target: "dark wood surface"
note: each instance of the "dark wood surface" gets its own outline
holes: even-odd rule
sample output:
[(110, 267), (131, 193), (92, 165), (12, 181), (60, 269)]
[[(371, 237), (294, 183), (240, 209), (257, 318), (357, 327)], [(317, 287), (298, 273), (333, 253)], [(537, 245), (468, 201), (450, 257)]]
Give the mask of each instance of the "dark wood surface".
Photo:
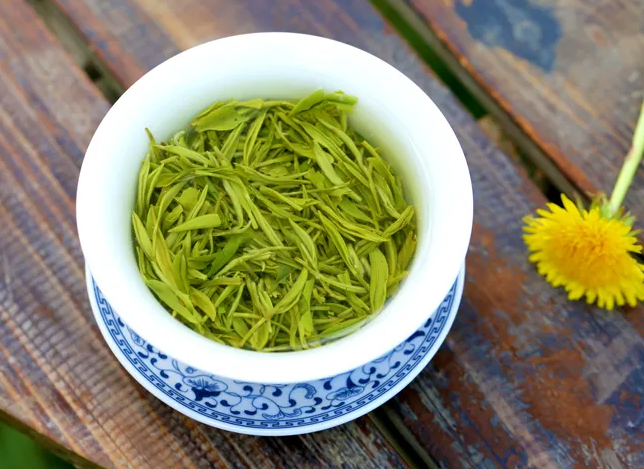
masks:
[(170, 409), (136, 384), (114, 358), (101, 337), (90, 310), (85, 287), (82, 256), (76, 236), (74, 200), (79, 168), (90, 137), (110, 105), (65, 54), (27, 4), (13, 0), (0, 3), (0, 414), (81, 465), (135, 469), (154, 468), (321, 468), (334, 467), (403, 469), (407, 467), (367, 417), (326, 432), (299, 437), (279, 438), (256, 438), (215, 430), (197, 423)]
[[(433, 44), (453, 70), (508, 126), (525, 149), (556, 178), (551, 166), (556, 167), (577, 187), (589, 194), (611, 190), (628, 147), (641, 102), (644, 97), (644, 62), (641, 58), (644, 47), (644, 0), (383, 0), (397, 10)], [(627, 198), (627, 204), (640, 221), (644, 220), (644, 178), (637, 178)]]
[[(502, 153), (365, 0), (250, 0), (231, 2), (224, 0), (185, 0), (161, 3), (151, 0), (54, 0), (71, 19), (105, 65), (126, 87), (152, 66), (180, 50), (205, 40), (241, 32), (283, 30), (313, 33), (342, 40), (374, 53), (406, 73), (432, 97), (453, 125), (464, 148), (472, 174), (475, 196), (475, 227), (468, 262), (466, 293), (459, 315), (445, 345), (427, 369), (384, 409), (444, 468), (563, 468), (574, 467), (639, 468), (644, 466), (641, 394), (644, 387), (642, 325), (642, 310), (607, 313), (567, 301), (564, 294), (549, 287), (528, 264), (521, 237), (521, 218), (546, 200), (513, 161)], [(196, 426), (140, 391), (128, 404), (143, 409), (132, 421), (119, 406), (116, 419), (103, 421), (111, 404), (104, 404), (90, 433), (83, 424), (65, 426), (67, 416), (76, 415), (78, 404), (56, 405), (55, 432), (44, 424), (53, 403), (45, 400), (33, 417), (22, 419), (77, 452), (76, 439), (68, 437), (73, 428), (80, 428), (91, 443), (104, 431), (122, 444), (129, 442), (128, 424), (136, 423), (138, 431), (145, 432), (156, 418), (172, 437), (147, 437), (126, 445), (128, 457), (151, 457), (168, 447), (190, 465), (196, 451), (205, 462), (207, 455), (226, 457), (230, 465), (242, 452), (262, 456), (239, 459), (237, 468), (254, 462), (257, 467), (290, 466), (299, 464), (340, 466), (338, 453), (323, 454), (332, 461), (306, 460), (306, 448), (322, 448), (325, 442), (350, 454), (355, 449), (364, 459), (369, 450), (383, 445), (383, 453), (359, 467), (386, 467), (397, 462), (367, 420), (309, 437), (266, 440), (240, 437)], [(94, 368), (107, 370), (99, 376), (110, 383), (136, 389), (105, 350), (94, 327), (91, 333), (94, 350), (103, 350), (100, 360), (72, 350), (58, 349), (54, 364), (32, 358), (33, 348), (43, 347), (26, 333), (7, 342), (18, 343), (17, 357), (27, 354), (14, 376), (29, 368), (38, 377), (50, 371), (55, 375), (45, 385), (49, 392), (68, 385), (69, 375), (59, 379), (57, 370), (95, 359), (101, 363), (79, 375), (89, 382), (72, 381), (90, 394), (82, 395), (96, 404), (99, 392), (107, 393)], [(79, 281), (65, 272), (43, 267), (38, 283), (51, 285), (46, 313), (34, 314), (35, 306), (22, 305), (2, 314), (15, 324), (22, 311), (34, 322), (75, 324), (67, 317), (77, 315), (92, 327)], [(25, 240), (12, 256), (28, 256), (11, 264), (41, 266), (45, 261), (29, 259), (58, 239), (42, 226), (43, 236), (51, 236), (35, 250)], [(111, 456), (118, 443), (108, 448), (95, 444), (82, 454), (97, 462), (125, 468), (128, 464)], [(78, 289), (71, 312), (60, 310), (61, 291)], [(1, 401), (12, 415), (22, 410), (18, 392)], [(264, 456), (266, 445), (283, 453), (279, 463)], [(26, 205), (37, 199), (31, 192), (18, 198)], [(70, 262), (80, 279), (79, 257)], [(68, 218), (73, 221), (72, 203), (68, 201)], [(252, 449), (237, 450), (244, 442)], [(57, 269), (71, 268), (63, 262)], [(355, 447), (354, 437), (364, 445)], [(33, 274), (34, 266), (21, 281)], [(6, 329), (15, 334), (14, 324)], [(82, 416), (95, 415), (89, 409)], [(35, 294), (24, 287), (25, 295)]]

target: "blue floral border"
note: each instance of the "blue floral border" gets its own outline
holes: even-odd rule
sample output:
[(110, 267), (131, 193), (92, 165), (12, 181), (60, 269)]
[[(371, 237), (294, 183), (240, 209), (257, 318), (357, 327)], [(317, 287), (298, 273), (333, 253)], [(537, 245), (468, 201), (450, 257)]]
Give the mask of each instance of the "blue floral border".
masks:
[[(359, 368), (335, 377), (308, 383), (289, 385), (288, 395), (281, 396), (288, 386), (238, 382), (216, 377), (179, 363), (148, 344), (125, 324), (113, 310), (92, 278), (92, 286), (101, 317), (118, 349), (134, 368), (155, 388), (176, 403), (204, 417), (228, 425), (246, 428), (269, 429), (283, 429), (309, 426), (333, 420), (368, 405), (393, 388), (414, 370), (432, 348), (446, 326), (456, 297), (458, 278), (434, 315), (416, 332), (403, 343), (384, 356)], [(230, 402), (235, 400), (252, 402), (241, 411), (233, 410), (239, 405)], [(287, 398), (288, 405), (277, 405), (273, 396)], [(408, 360), (402, 363), (399, 358), (409, 356)], [(225, 408), (228, 414), (220, 412), (218, 408)], [(170, 373), (176, 375), (178, 379), (171, 379)], [(322, 389), (325, 395), (318, 397)], [(309, 412), (316, 415), (303, 416)], [(233, 393), (232, 386), (238, 389)]]

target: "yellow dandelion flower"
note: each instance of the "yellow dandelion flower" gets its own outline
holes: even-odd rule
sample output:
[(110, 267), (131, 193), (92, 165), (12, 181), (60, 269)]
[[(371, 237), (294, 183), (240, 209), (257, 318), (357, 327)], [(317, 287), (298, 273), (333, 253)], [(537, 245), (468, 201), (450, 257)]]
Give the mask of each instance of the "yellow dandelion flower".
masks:
[(588, 304), (597, 302), (598, 306), (611, 310), (616, 305), (622, 306), (626, 303), (633, 306), (639, 301), (644, 300), (644, 265), (640, 264), (631, 254), (643, 252), (628, 221), (621, 217), (607, 217), (599, 204), (587, 210), (578, 208), (569, 198), (562, 194), (563, 207), (551, 203), (547, 205), (549, 211), (541, 209), (537, 211), (538, 217), (525, 217), (524, 240), (531, 254), (529, 260), (536, 264), (538, 270), (554, 287), (563, 286), (567, 292), (570, 300), (577, 300), (585, 296)]

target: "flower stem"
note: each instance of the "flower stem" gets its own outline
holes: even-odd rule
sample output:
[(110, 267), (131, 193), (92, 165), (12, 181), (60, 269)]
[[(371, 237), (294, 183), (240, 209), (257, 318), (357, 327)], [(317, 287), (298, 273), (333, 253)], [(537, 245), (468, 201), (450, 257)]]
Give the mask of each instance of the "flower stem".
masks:
[(644, 155), (644, 101), (643, 101), (639, 117), (635, 129), (631, 146), (626, 156), (611, 195), (608, 205), (608, 209), (611, 216), (615, 215), (621, 207), (627, 192), (631, 184)]

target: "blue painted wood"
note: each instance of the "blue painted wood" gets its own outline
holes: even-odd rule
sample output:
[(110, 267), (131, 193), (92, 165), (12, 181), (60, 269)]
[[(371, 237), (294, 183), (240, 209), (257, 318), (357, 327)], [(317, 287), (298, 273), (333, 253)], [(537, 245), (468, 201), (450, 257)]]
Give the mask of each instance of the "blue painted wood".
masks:
[[(611, 191), (629, 144), (644, 93), (644, 63), (639, 59), (644, 46), (644, 0), (599, 0), (590, 2), (582, 0), (381, 0), (401, 14), (435, 44), (448, 65), (505, 124), (529, 155), (553, 176), (558, 168), (579, 190), (589, 194)], [(627, 207), (639, 218), (641, 228), (644, 218), (644, 179), (637, 178), (626, 200)]]
[(556, 50), (562, 38), (561, 25), (555, 16), (552, 7), (546, 7), (532, 3), (527, 0), (479, 0), (468, 4), (460, 1), (455, 4), (455, 13), (467, 24), (467, 30), (472, 38), (490, 48), (497, 47), (502, 48), (518, 57), (522, 58), (546, 72), (552, 72), (555, 66)]

